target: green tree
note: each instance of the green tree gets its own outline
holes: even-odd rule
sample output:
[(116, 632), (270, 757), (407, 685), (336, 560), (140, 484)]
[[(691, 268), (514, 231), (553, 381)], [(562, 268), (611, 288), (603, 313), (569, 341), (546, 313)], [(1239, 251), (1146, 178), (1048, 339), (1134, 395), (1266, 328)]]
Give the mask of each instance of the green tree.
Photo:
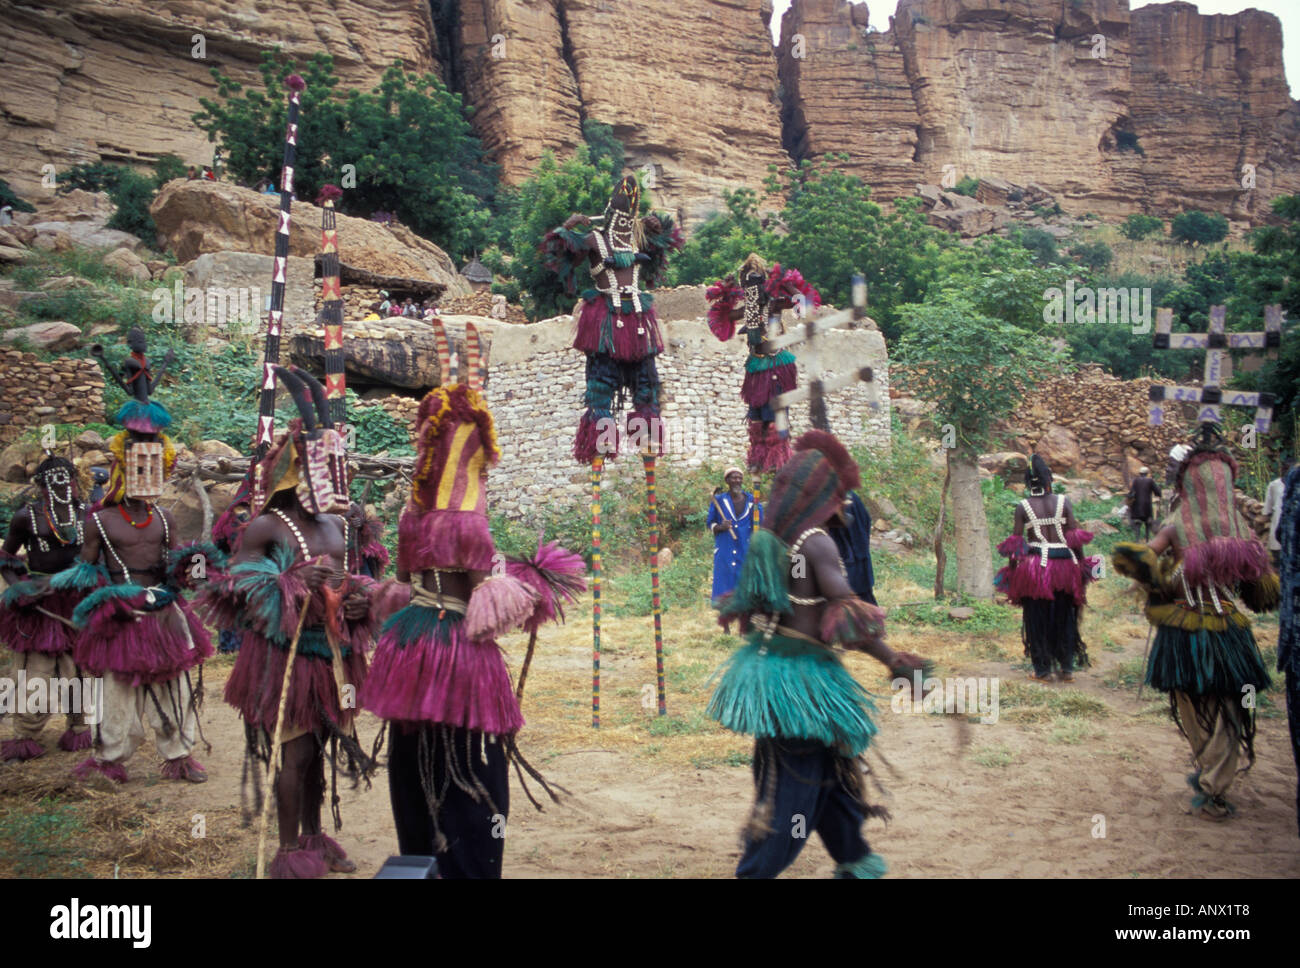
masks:
[(1032, 253), (1038, 263), (1045, 265), (1057, 262), (1059, 258), (1055, 237), (1042, 229), (1030, 227), (1017, 230), (1013, 236), (1019, 244)]
[[(906, 387), (933, 407), (930, 418), (933, 432), (944, 443), (947, 468), (945, 489), (951, 487), (959, 593), (991, 600), (993, 575), (991, 542), (980, 485), (978, 456), (995, 442), (995, 424), (1009, 417), (1024, 394), (1025, 386), (1043, 378), (1059, 361), (1059, 355), (1043, 336), (981, 312), (967, 296), (948, 288), (919, 304), (908, 304), (898, 308), (903, 335), (894, 347), (893, 360)], [(944, 554), (941, 538), (936, 537), (935, 548), (941, 576)], [(942, 535), (942, 519), (935, 535)], [(936, 595), (942, 590), (937, 580)]]
[(1189, 210), (1175, 217), (1171, 224), (1171, 236), (1174, 240), (1189, 244), (1195, 243), (1209, 244), (1221, 241), (1228, 235), (1228, 222), (1223, 215), (1216, 213), (1208, 213), (1197, 210)]
[(457, 258), (490, 242), (491, 206), (496, 190), (496, 168), (484, 162), (481, 145), (471, 130), (460, 96), (449, 91), (436, 75), (407, 73), (400, 64), (391, 65), (373, 91), (339, 93), (331, 56), (317, 53), (305, 64), (294, 65), (277, 50), (264, 53), (261, 65), (263, 90), (247, 90), (214, 67), (218, 98), (200, 98), (203, 110), (192, 116), (197, 126), (222, 147), (228, 173), (250, 185), (265, 178), (279, 184), (287, 110), (285, 79), (296, 71), (308, 84), (301, 96), (294, 191), (303, 199), (313, 199), (325, 183), (339, 184), (345, 191), (338, 208), (346, 213), (365, 216), (379, 210), (394, 212), (416, 231), (444, 246)]
[(774, 240), (770, 232), (764, 230), (757, 213), (758, 195), (752, 189), (741, 188), (733, 192), (724, 191), (723, 196), (727, 210), (711, 216), (693, 230), (682, 251), (673, 257), (669, 270), (669, 285), (705, 284), (732, 273), (751, 252), (757, 252), (769, 261)]
[(1121, 233), (1127, 238), (1133, 240), (1140, 240), (1149, 236), (1163, 234), (1163, 222), (1160, 218), (1143, 214), (1130, 214), (1125, 220), (1120, 229)]
[(626, 154), (625, 146), (615, 135), (612, 126), (592, 119), (582, 121), (582, 132), (584, 140), (588, 147), (591, 163), (598, 168), (604, 168), (617, 178), (622, 176)]
[(970, 197), (975, 197), (979, 183), (979, 179), (971, 176), (965, 176), (957, 182), (953, 189), (955, 193)]
[[(849, 304), (852, 274), (863, 273), (869, 286), (870, 313), (890, 340), (898, 335), (896, 306), (921, 299), (935, 278), (938, 253), (956, 244), (950, 235), (927, 225), (918, 199), (897, 199), (894, 212), (886, 216), (870, 198), (870, 188), (858, 178), (833, 167), (847, 160), (847, 155), (826, 155), (817, 164), (807, 160), (785, 172), (787, 203), (780, 216), (789, 233), (773, 241), (773, 256), (784, 265), (796, 266), (820, 291), (827, 302), (842, 306)], [(767, 183), (768, 194), (777, 194), (781, 188), (774, 174)]]
[[(546, 152), (531, 177), (507, 195), (504, 218), (510, 227), (509, 246), (512, 255), (492, 267), (509, 275), (517, 282), (525, 310), (534, 320), (566, 312), (573, 306), (574, 297), (565, 293), (557, 277), (543, 265), (539, 247), (547, 232), (560, 225), (575, 212), (591, 215), (602, 213), (612, 193), (614, 179), (610, 169), (593, 165), (589, 151), (584, 144), (567, 160), (559, 164), (552, 153)], [(642, 210), (648, 210), (648, 200), (642, 195)]]

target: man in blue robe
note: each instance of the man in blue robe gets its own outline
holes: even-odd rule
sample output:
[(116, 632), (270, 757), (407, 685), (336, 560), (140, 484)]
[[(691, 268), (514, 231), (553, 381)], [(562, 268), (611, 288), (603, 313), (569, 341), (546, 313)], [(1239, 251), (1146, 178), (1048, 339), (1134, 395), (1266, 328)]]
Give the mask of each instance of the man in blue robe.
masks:
[(754, 529), (762, 523), (762, 505), (756, 503), (753, 494), (743, 490), (743, 473), (738, 467), (729, 467), (724, 474), (726, 490), (715, 493), (708, 512), (707, 523), (715, 542), (712, 595), (714, 601), (733, 590), (738, 580), (742, 564)]

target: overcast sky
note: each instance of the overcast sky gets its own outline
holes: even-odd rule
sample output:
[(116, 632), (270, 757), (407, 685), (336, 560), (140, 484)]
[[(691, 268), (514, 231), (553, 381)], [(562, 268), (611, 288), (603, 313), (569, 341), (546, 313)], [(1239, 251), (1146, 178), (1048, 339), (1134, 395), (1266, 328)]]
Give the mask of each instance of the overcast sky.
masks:
[[(1300, 89), (1300, 2), (1291, 0), (1194, 0), (1195, 5), (1201, 14), (1229, 14), (1252, 8), (1271, 12), (1281, 20), (1283, 32), (1285, 72), (1292, 94)], [(892, 0), (877, 0), (868, 4), (871, 24), (881, 31), (888, 30), (890, 16), (894, 13), (897, 4)], [(772, 21), (774, 40), (779, 36), (781, 16), (790, 5), (790, 0), (774, 0), (775, 14)], [(1130, 0), (1130, 9), (1148, 6), (1147, 0)]]

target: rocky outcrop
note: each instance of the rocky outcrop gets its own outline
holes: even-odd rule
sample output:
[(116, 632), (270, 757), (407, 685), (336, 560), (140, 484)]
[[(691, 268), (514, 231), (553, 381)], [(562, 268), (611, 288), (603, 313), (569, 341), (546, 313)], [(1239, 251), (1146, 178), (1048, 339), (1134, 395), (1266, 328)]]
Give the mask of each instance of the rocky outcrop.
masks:
[(456, 33), (459, 43), (450, 78), (477, 108), (472, 120), (493, 159), (502, 165), (506, 181), (521, 181), (549, 148), (564, 157), (582, 143), (581, 122), (588, 119), (610, 124), (626, 146), (628, 167), (652, 169), (654, 204), (675, 210), (688, 225), (722, 207), (722, 191), (747, 186), (761, 192), (769, 164), (789, 164), (781, 145), (777, 72), (760, 0), (735, 0), (666, 4), (659, 0), (555, 0), (460, 0)]
[[(433, 330), (427, 322), (410, 318), (392, 317), (381, 321), (345, 323), (343, 349), (348, 385), (362, 392), (395, 388), (422, 394), (443, 382)], [(478, 317), (446, 316), (441, 317), (452, 353), (464, 367), (465, 322), (471, 322), (479, 332), (481, 361), (489, 376), (493, 333), (499, 321)], [(324, 330), (309, 330), (296, 333), (289, 342), (290, 361), (311, 371), (324, 372)]]
[[(279, 213), (279, 198), (221, 182), (177, 179), (165, 185), (151, 206), (160, 241), (182, 261), (189, 261), (202, 254), (229, 251), (272, 254)], [(450, 257), (440, 248), (400, 225), (392, 226), (340, 214), (336, 216), (340, 261), (380, 275), (409, 277), (442, 284), (450, 295), (467, 294), (470, 288), (457, 271)], [(300, 200), (293, 205), (289, 255), (316, 258), (321, 246), (321, 209)]]
[(0, 88), (0, 165), (8, 182), (22, 195), (41, 197), (50, 193), (42, 184), (42, 165), (52, 164), (59, 173), (78, 163), (99, 161), (149, 163), (163, 153), (174, 153), (192, 165), (211, 162), (213, 147), (191, 121), (202, 97), (215, 97), (216, 86), (209, 69), (216, 66), (242, 83), (262, 84), (257, 68), (262, 52), (278, 44), (288, 55), (304, 59), (319, 51), (330, 53), (344, 86), (371, 86), (395, 59), (419, 71), (435, 70), (434, 37), (429, 0), (369, 0), (365, 3), (324, 3), (317, 0), (278, 0), (274, 3), (210, 2), (171, 0), (163, 5), (132, 0), (64, 0), (57, 4), (7, 4), (0, 20), (0, 56), (5, 78)]
[[(1229, 16), (1204, 16), (1187, 3), (1156, 4), (1130, 12), (1125, 0), (901, 0), (888, 32), (875, 32), (866, 25), (866, 7), (834, 0), (796, 0), (784, 17), (779, 68), (785, 97), (786, 145), (797, 159), (832, 151), (849, 153), (848, 169), (868, 180), (881, 200), (912, 194), (917, 182), (951, 185), (963, 175), (1037, 183), (1058, 197), (1066, 211), (1116, 217), (1136, 210), (1171, 216), (1190, 206), (1217, 210), (1243, 221), (1264, 215), (1269, 197), (1300, 189), (1300, 108), (1289, 98), (1281, 63), (1280, 24), (1274, 15), (1252, 10)], [(1252, 166), (1253, 190), (1243, 186), (1244, 165)]]

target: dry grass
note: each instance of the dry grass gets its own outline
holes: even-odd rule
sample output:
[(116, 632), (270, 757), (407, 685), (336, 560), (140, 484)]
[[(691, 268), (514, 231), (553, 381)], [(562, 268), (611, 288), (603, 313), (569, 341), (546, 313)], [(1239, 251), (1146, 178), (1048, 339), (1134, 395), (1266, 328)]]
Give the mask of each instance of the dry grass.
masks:
[(132, 795), (73, 778), (66, 757), (49, 756), (0, 770), (0, 877), (46, 876), (65, 877), (230, 877), (245, 873), (250, 855), (243, 838), (206, 837), (207, 827), (235, 828), (239, 811), (229, 808), (206, 812), (201, 818), (178, 816), (174, 810), (164, 810), (158, 800), (148, 800), (148, 788)]

